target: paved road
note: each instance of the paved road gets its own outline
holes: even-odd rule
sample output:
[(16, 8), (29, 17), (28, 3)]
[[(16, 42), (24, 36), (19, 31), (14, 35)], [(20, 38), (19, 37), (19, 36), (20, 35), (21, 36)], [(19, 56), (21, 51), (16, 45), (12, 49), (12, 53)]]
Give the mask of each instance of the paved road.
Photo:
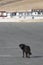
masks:
[[(43, 23), (0, 23), (0, 65), (43, 65)], [(21, 43), (24, 43), (31, 46), (32, 54), (31, 58), (30, 59), (28, 58), (22, 58), (22, 52), (19, 47), (20, 42)]]

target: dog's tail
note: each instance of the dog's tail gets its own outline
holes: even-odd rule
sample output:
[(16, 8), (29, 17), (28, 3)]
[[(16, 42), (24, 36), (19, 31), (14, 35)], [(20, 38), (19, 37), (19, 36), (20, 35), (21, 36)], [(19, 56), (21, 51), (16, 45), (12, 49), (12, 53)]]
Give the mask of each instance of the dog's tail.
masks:
[(31, 51), (30, 53), (29, 51), (29, 55), (32, 55)]

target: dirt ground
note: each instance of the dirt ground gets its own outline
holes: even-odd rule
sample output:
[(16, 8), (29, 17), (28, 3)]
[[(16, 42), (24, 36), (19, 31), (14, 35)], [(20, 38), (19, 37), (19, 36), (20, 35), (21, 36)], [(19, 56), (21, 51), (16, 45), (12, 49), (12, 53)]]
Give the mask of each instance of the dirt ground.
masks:
[(1, 10), (10, 11), (26, 11), (30, 9), (42, 9), (43, 7), (43, 0), (3, 0), (1, 1), (0, 2), (0, 10), (3, 11)]

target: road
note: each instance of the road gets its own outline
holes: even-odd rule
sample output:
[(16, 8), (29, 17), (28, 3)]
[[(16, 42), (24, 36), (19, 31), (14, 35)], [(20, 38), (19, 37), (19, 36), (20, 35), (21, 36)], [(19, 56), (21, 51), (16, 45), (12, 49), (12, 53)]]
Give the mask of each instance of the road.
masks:
[[(43, 23), (0, 23), (0, 65), (43, 65)], [(19, 49), (19, 44), (22, 43), (23, 43), (30, 46), (31, 48), (32, 53), (31, 58), (25, 58), (27, 57), (23, 58), (22, 57), (22, 52), (20, 48)]]

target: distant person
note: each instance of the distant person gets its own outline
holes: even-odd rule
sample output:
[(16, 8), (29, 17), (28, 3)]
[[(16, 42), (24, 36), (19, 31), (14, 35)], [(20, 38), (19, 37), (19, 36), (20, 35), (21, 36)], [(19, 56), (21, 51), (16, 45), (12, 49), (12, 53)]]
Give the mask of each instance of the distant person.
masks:
[(30, 46), (28, 46), (24, 44), (19, 44), (19, 46), (23, 52), (23, 56), (24, 58), (24, 53), (27, 55), (25, 56), (30, 58), (30, 55), (32, 55), (31, 51)]

